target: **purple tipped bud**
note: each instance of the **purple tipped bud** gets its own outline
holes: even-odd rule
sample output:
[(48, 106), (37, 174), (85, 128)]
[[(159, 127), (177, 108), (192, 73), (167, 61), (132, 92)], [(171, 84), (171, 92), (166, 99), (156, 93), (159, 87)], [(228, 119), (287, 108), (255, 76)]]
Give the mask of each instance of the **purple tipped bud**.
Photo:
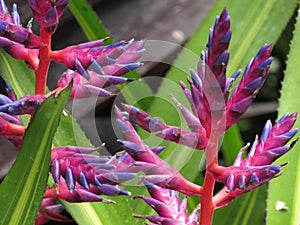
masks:
[(74, 190), (75, 186), (75, 181), (73, 176), (72, 171), (70, 167), (68, 167), (67, 166), (66, 171), (65, 177), (68, 188), (71, 192)]
[(13, 4), (12, 13), (11, 12), (13, 23), (16, 25), (20, 25), (20, 17), (17, 10), (17, 5), (15, 4)]
[(16, 101), (3, 105), (0, 106), (0, 111), (3, 112), (7, 113), (11, 115), (16, 115), (29, 114), (33, 115), (37, 108), (45, 98), (44, 96), (43, 96), (28, 95)]
[(253, 173), (252, 175), (251, 173), (250, 182), (252, 184), (256, 184), (260, 183), (260, 179), (259, 178), (256, 174), (257, 173)]
[(0, 94), (0, 106), (5, 105), (13, 102), (12, 101), (9, 97), (8, 97), (2, 94)]
[(157, 155), (158, 155), (166, 148), (163, 146), (158, 146), (154, 147), (150, 147), (151, 151), (152, 151)]
[(59, 183), (60, 177), (59, 161), (56, 159), (54, 159), (51, 164), (51, 173), (55, 182), (55, 183)]
[(227, 179), (226, 181), (226, 185), (230, 191), (234, 190), (235, 188), (235, 178), (233, 174), (230, 174)]
[(245, 189), (247, 187), (246, 184), (246, 176), (245, 175), (241, 175), (238, 181), (238, 185), (240, 189)]
[[(98, 195), (92, 193), (83, 189), (76, 189), (76, 193), (79, 195), (80, 199), (84, 202), (100, 202), (107, 201), (105, 200), (101, 197)], [(113, 203), (112, 201), (111, 203)]]
[(104, 70), (102, 66), (94, 59), (91, 59), (91, 62), (90, 69), (98, 73), (99, 74), (104, 74)]
[(131, 195), (131, 193), (127, 191), (119, 189), (118, 187), (112, 185), (106, 184), (102, 184), (104, 185), (98, 186), (98, 187), (101, 192), (102, 193), (109, 196), (128, 195)]
[(8, 10), (4, 0), (1, 0), (0, 3), (0, 9), (1, 17), (4, 17), (5, 14), (8, 13)]
[(267, 175), (270, 177), (272, 177), (280, 172), (281, 168), (280, 170), (280, 166), (276, 165), (272, 165), (274, 166), (270, 166), (268, 170), (268, 172), (272, 173)]
[(95, 185), (97, 186), (101, 186), (102, 184), (95, 176), (94, 181)]
[(272, 124), (270, 120), (268, 120), (265, 125), (263, 130), (262, 133), (261, 137), (262, 141), (266, 141), (270, 132), (272, 128)]
[(58, 24), (58, 16), (57, 11), (55, 7), (52, 7), (44, 14), (43, 18), (41, 22), (41, 26), (49, 33), (54, 33)]
[(229, 127), (233, 124), (236, 123), (241, 116), (246, 110), (249, 106), (255, 96), (263, 84), (268, 74), (271, 62), (272, 62), (272, 58), (270, 57), (272, 49), (272, 45), (264, 45), (259, 51), (254, 59), (252, 59), (246, 68), (243, 76), (240, 82), (232, 95), (228, 101), (226, 105), (227, 123), (227, 127)]
[(87, 189), (89, 189), (90, 188), (89, 183), (86, 178), (83, 172), (81, 171), (80, 173), (79, 182), (81, 185)]
[(192, 69), (190, 69), (190, 73), (192, 77), (193, 83), (197, 86), (195, 87), (200, 87), (202, 90), (202, 83), (203, 83), (198, 74)]

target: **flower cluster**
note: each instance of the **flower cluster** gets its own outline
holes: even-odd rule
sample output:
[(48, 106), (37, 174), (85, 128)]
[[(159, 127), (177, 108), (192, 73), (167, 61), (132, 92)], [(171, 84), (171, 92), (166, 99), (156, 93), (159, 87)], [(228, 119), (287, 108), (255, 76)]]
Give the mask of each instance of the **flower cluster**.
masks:
[(135, 199), (141, 198), (157, 212), (160, 216), (144, 216), (136, 215), (134, 217), (147, 219), (152, 222), (153, 225), (155, 224), (159, 225), (160, 224), (185, 225), (194, 225), (198, 224), (198, 207), (188, 216), (186, 211), (187, 207), (187, 200), (186, 196), (181, 202), (177, 191), (165, 189), (148, 182), (145, 182), (145, 186), (146, 186), (149, 193), (150, 193), (151, 197), (145, 196), (136, 196)]
[(16, 100), (10, 86), (7, 83), (7, 88), (8, 96), (0, 94), (0, 118), (1, 124), (0, 122), (1, 130), (0, 135), (10, 140), (15, 146), (19, 148), (22, 142), (23, 136), (25, 132), (26, 128), (22, 124), (19, 116), (26, 114), (33, 115), (35, 111), (40, 104), (44, 100), (44, 96), (28, 95)]
[[(228, 50), (231, 37), (230, 20), (227, 10), (223, 10), (210, 31), (206, 50), (202, 52), (196, 72), (191, 69), (187, 83), (178, 81), (190, 105), (190, 109), (181, 104), (175, 97), (171, 96), (174, 103), (179, 109), (187, 123), (189, 129), (168, 125), (133, 106), (123, 104), (124, 113), (115, 106), (116, 119), (123, 138), (116, 140), (124, 151), (110, 157), (99, 155), (100, 148), (94, 148), (71, 146), (56, 146), (51, 150), (50, 169), (54, 183), (45, 188), (45, 193), (35, 225), (44, 224), (50, 219), (67, 222), (69, 219), (59, 214), (64, 208), (57, 200), (61, 199), (70, 202), (93, 202), (114, 203), (113, 200), (103, 198), (102, 195), (110, 196), (131, 195), (119, 185), (134, 182), (145, 185), (151, 196), (135, 196), (134, 199), (142, 199), (157, 212), (158, 216), (147, 216), (135, 215), (135, 217), (147, 219), (153, 224), (162, 225), (198, 225), (198, 212), (200, 207), (200, 224), (211, 224), (214, 210), (226, 206), (235, 198), (264, 184), (280, 174), (282, 165), (271, 165), (275, 160), (290, 150), (295, 142), (286, 145), (296, 134), (299, 129), (293, 129), (297, 114), (286, 114), (273, 125), (270, 121), (267, 122), (260, 138), (256, 138), (246, 158), (241, 157), (250, 144), (241, 150), (232, 166), (219, 166), (217, 152), (219, 145), (219, 139), (227, 129), (237, 122), (245, 112), (266, 80), (272, 60), (271, 55), (272, 45), (264, 45), (247, 66), (235, 89), (231, 92), (234, 82), (240, 74), (240, 69), (227, 79), (226, 70), (230, 55)], [(22, 27), (16, 5), (14, 5), (10, 14), (3, 0), (0, 0), (0, 46), (15, 59), (24, 60), (30, 69), (34, 70), (36, 80), (35, 93), (16, 99), (9, 85), (7, 85), (7, 96), (0, 94), (0, 135), (8, 139), (17, 147), (21, 146), (26, 127), (21, 122), (20, 115), (29, 114), (32, 118), (38, 106), (49, 96), (46, 92), (46, 83), (50, 61), (66, 65), (67, 69), (58, 82), (54, 93), (73, 83), (71, 98), (85, 98), (92, 95), (102, 97), (114, 95), (109, 87), (134, 80), (120, 76), (143, 65), (138, 61), (144, 51), (145, 41), (121, 41), (105, 46), (107, 38), (71, 46), (55, 51), (51, 51), (51, 38), (57, 27), (59, 20), (69, 0), (30, 0), (29, 4), (35, 18), (40, 23), (40, 34), (35, 36), (29, 25), (26, 29)], [(206, 168), (203, 186), (190, 182), (158, 155), (165, 148), (161, 146), (148, 147), (135, 131), (134, 124), (162, 139), (190, 147), (196, 150), (203, 150), (206, 157)], [(187, 215), (187, 200), (188, 196), (200, 196), (200, 206)], [(224, 183), (223, 189), (214, 195), (215, 182)], [(184, 194), (182, 199), (178, 193)]]
[(206, 51), (202, 53), (198, 66), (198, 73), (191, 69), (191, 81), (189, 78), (190, 89), (180, 80), (180, 84), (190, 104), (192, 112), (182, 105), (173, 97), (175, 103), (181, 111), (191, 131), (182, 129), (179, 127), (170, 126), (157, 119), (152, 117), (145, 112), (132, 106), (126, 106), (125, 108), (131, 120), (142, 128), (164, 139), (198, 149), (205, 149), (211, 137), (212, 132), (217, 133), (220, 135), (231, 126), (237, 122), (249, 106), (263, 84), (267, 76), (272, 59), (271, 56), (272, 45), (264, 45), (257, 54), (251, 61), (246, 68), (242, 78), (231, 96), (229, 96), (230, 89), (241, 71), (239, 70), (230, 77), (226, 79), (226, 67), (229, 60), (229, 54), (228, 47), (231, 36), (230, 23), (229, 17), (225, 9), (217, 19), (214, 27), (210, 33)]
[[(0, 135), (10, 140), (16, 147), (20, 148), (26, 128), (21, 122), (20, 115), (27, 114), (33, 117), (37, 107), (51, 94), (46, 94), (46, 82), (48, 74), (48, 69), (51, 61), (65, 65), (67, 69), (59, 81), (56, 89), (51, 93), (59, 91), (67, 86), (73, 80), (72, 98), (82, 98), (94, 95), (100, 97), (114, 95), (109, 89), (112, 85), (121, 84), (134, 79), (121, 77), (119, 76), (142, 65), (137, 61), (143, 53), (144, 41), (120, 41), (109, 45), (105, 45), (106, 38), (99, 40), (67, 47), (61, 50), (51, 51), (51, 36), (56, 31), (59, 20), (69, 0), (59, 0), (55, 1), (49, 0), (42, 1), (30, 0), (29, 5), (35, 18), (40, 24), (40, 35), (33, 34), (30, 22), (27, 28), (22, 27), (15, 3), (10, 14), (4, 1), (0, 0), (0, 46), (9, 54), (16, 59), (25, 61), (29, 68), (34, 71), (36, 78), (36, 88), (34, 93), (16, 99), (9, 85), (7, 89), (8, 97), (0, 94), (0, 124), (1, 130)], [(59, 215), (63, 209), (62, 205), (56, 203), (58, 198), (71, 202), (91, 202), (95, 201), (110, 203), (114, 201), (103, 199), (100, 195), (114, 196), (119, 195), (131, 195), (128, 191), (120, 189), (117, 185), (132, 179), (136, 176), (137, 168), (132, 172), (127, 169), (133, 160), (127, 153), (112, 157), (103, 157), (96, 154), (97, 149), (72, 146), (54, 147), (51, 153), (51, 171), (54, 181), (53, 187), (47, 187), (40, 211), (35, 224), (43, 224), (50, 219), (67, 221), (68, 219)]]
[[(166, 166), (158, 160), (154, 161), (159, 167), (143, 163), (142, 171), (146, 171), (145, 178), (147, 182), (154, 183), (161, 188), (168, 188), (185, 194), (200, 195), (201, 211), (200, 218), (201, 224), (211, 224), (212, 220), (208, 215), (212, 215), (215, 209), (226, 206), (236, 197), (266, 183), (280, 174), (281, 165), (271, 165), (275, 160), (290, 150), (294, 142), (289, 146), (285, 146), (289, 140), (296, 135), (298, 129), (292, 129), (296, 119), (297, 114), (285, 114), (273, 127), (269, 120), (266, 124), (260, 140), (256, 139), (251, 148), (247, 157), (243, 159), (242, 154), (248, 146), (241, 151), (232, 166), (224, 167), (218, 164), (217, 149), (219, 145), (219, 138), (227, 129), (238, 121), (250, 105), (265, 81), (272, 61), (271, 55), (272, 45), (264, 45), (253, 59), (248, 64), (239, 83), (230, 95), (230, 90), (241, 72), (240, 69), (230, 77), (226, 78), (226, 69), (229, 59), (228, 47), (231, 38), (230, 17), (225, 9), (216, 20), (214, 27), (211, 29), (206, 50), (201, 55), (197, 71), (190, 70), (191, 78), (187, 78), (190, 88), (183, 82), (179, 82), (190, 105), (191, 111), (177, 101), (175, 97), (171, 96), (174, 103), (180, 110), (190, 130), (166, 124), (160, 120), (133, 106), (124, 105), (123, 118), (137, 125), (143, 129), (163, 139), (204, 151), (206, 158), (206, 172), (203, 186), (198, 188), (198, 194), (186, 191), (193, 185), (179, 186), (185, 182), (179, 178), (180, 182), (171, 183), (181, 176)], [(146, 146), (138, 141), (131, 141), (134, 131), (127, 132), (132, 135), (125, 138), (131, 140), (120, 142), (124, 149), (137, 160), (147, 154)], [(151, 198), (141, 197), (151, 206), (155, 209), (161, 207), (160, 199), (164, 194), (156, 195)], [(169, 224), (163, 220), (165, 210), (156, 210), (160, 216), (156, 220), (149, 216), (142, 217), (159, 224)], [(219, 182), (225, 185), (220, 192), (213, 196), (214, 182)], [(121, 124), (121, 130), (125, 131), (131, 129)], [(143, 161), (147, 162), (152, 157), (148, 156)], [(179, 219), (175, 222), (170, 224), (181, 224)], [(151, 175), (147, 178), (148, 167)], [(165, 176), (163, 182), (159, 178)], [(162, 176), (161, 171), (167, 171)], [(153, 177), (153, 173), (159, 173)]]

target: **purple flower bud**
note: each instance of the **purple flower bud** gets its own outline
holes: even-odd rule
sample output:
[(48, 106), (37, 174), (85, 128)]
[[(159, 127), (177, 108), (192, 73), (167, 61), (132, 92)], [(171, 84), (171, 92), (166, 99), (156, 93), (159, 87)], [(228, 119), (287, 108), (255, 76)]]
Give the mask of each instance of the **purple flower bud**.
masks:
[(136, 62), (142, 55), (144, 50), (143, 48), (144, 44), (144, 41), (137, 41), (131, 40), (128, 42), (123, 41), (119, 42), (106, 46), (101, 46), (106, 39), (102, 39), (102, 40), (86, 43), (68, 47), (64, 49), (56, 51), (52, 51), (51, 55), (50, 55), (52, 59), (59, 63), (63, 63), (70, 69), (76, 70), (82, 75), (86, 74), (87, 70), (91, 70), (99, 74), (108, 75), (119, 76), (142, 65), (142, 63)]
[(44, 101), (45, 97), (43, 96), (30, 95), (26, 95), (20, 99), (10, 103), (3, 105), (0, 106), (0, 111), (11, 115), (17, 115), (28, 114), (33, 115), (35, 112), (38, 106)]
[(269, 181), (273, 178), (278, 176), (280, 172), (281, 166), (279, 165), (267, 165), (265, 166), (243, 166), (237, 167), (233, 166), (224, 168), (219, 167), (214, 169), (213, 175), (217, 181), (225, 184), (229, 191), (241, 190), (243, 191), (237, 191), (235, 197), (243, 193), (247, 192), (256, 188), (264, 184)]
[[(67, 0), (55, 0), (57, 1), (47, 0), (42, 1), (36, 0), (29, 0), (29, 4), (33, 13), (35, 17), (39, 22), (43, 26), (46, 28), (52, 27), (51, 24), (54, 25), (53, 21), (58, 21), (58, 20), (61, 16), (63, 11), (67, 5), (69, 1)], [(50, 11), (55, 11), (56, 12), (52, 12)], [(56, 15), (55, 17), (53, 16)]]
[(109, 196), (127, 195), (131, 195), (131, 193), (125, 190), (122, 190), (117, 187), (113, 185), (105, 184), (99, 186), (98, 187), (102, 194)]
[(231, 126), (232, 124), (236, 123), (241, 116), (246, 110), (249, 106), (255, 96), (263, 84), (268, 74), (271, 62), (272, 62), (272, 58), (270, 57), (272, 49), (272, 45), (264, 45), (259, 51), (254, 59), (250, 61), (246, 68), (243, 76), (240, 82), (232, 95), (228, 101), (226, 105), (227, 128)]
[(228, 189), (232, 191), (233, 189), (234, 191), (235, 185), (235, 179), (233, 174), (230, 174), (226, 180), (226, 185)]
[(135, 215), (135, 217), (140, 218), (147, 219), (155, 224), (181, 225), (196, 225), (198, 220), (198, 211), (197, 207), (188, 217), (187, 212), (187, 202), (185, 197), (181, 202), (179, 199), (178, 192), (162, 188), (146, 181), (145, 184), (151, 196), (152, 197), (144, 196), (136, 196), (135, 199), (142, 199), (155, 210), (158, 214), (158, 216), (145, 216)]
[(57, 203), (55, 198), (44, 198), (42, 201), (41, 207), (36, 219), (35, 224), (36, 225), (41, 225), (46, 223), (50, 220), (65, 222), (71, 222), (72, 220), (65, 216), (58, 214), (64, 210), (64, 207), (60, 204)]
[(60, 175), (59, 162), (57, 159), (53, 159), (55, 160), (52, 160), (51, 164), (51, 168), (50, 171), (52, 175), (55, 182), (55, 183), (59, 183)]
[(17, 5), (15, 4), (13, 4), (12, 13), (11, 12), (13, 23), (16, 25), (21, 25), (20, 22), (20, 18), (19, 14), (17, 10)]
[(72, 192), (74, 190), (75, 186), (75, 181), (73, 176), (72, 171), (70, 167), (67, 167), (66, 170), (65, 176), (66, 182), (68, 186), (68, 189)]
[[(143, 52), (141, 48), (143, 47), (145, 41), (134, 42), (133, 40), (126, 44), (126, 42), (120, 42), (107, 46), (102, 46), (98, 47), (98, 45), (102, 45), (106, 39), (96, 41), (69, 47), (65, 49), (57, 51), (52, 51), (51, 58), (57, 62), (65, 64), (69, 69), (61, 78), (58, 82), (58, 88), (65, 88), (73, 78), (74, 82), (71, 97), (74, 98), (84, 98), (93, 95), (100, 97), (104, 97), (112, 95), (112, 93), (104, 89), (112, 85), (125, 83), (133, 80), (128, 78), (117, 77), (143, 64), (134, 61), (140, 58)], [(137, 53), (135, 57), (131, 57), (134, 52)]]
[(54, 33), (56, 30), (58, 23), (58, 13), (56, 7), (50, 7), (43, 16), (42, 20), (41, 21), (41, 27), (42, 27), (49, 33)]
[(82, 171), (80, 173), (79, 180), (80, 186), (81, 184), (84, 188), (89, 189), (90, 188), (89, 183), (87, 180), (87, 179)]
[(256, 174), (257, 173), (252, 173), (250, 178), (250, 182), (251, 184), (255, 184), (255, 185), (260, 183), (260, 179), (259, 178)]
[(99, 196), (101, 192), (98, 187), (91, 185), (89, 190), (88, 190), (81, 186), (77, 183), (76, 184), (73, 190), (74, 191), (70, 191), (66, 182), (63, 178), (62, 178), (59, 183), (59, 184), (54, 186), (50, 189), (47, 189), (44, 198), (57, 198), (62, 199), (69, 202), (99, 202), (110, 203), (114, 203), (113, 201), (109, 200), (107, 200)]
[(252, 146), (252, 147), (246, 159), (242, 163), (242, 165), (254, 165), (252, 166), (268, 165), (284, 154), (290, 150), (294, 143), (291, 144), (291, 146), (283, 146), (298, 132), (298, 128), (291, 130), (296, 118), (296, 114), (289, 115), (285, 115), (283, 119), (281, 119), (276, 123), (272, 126), (271, 122), (267, 120), (267, 122), (262, 133), (262, 136), (260, 140), (256, 139)]
[(13, 102), (10, 98), (2, 94), (0, 94), (0, 106), (8, 104)]
[(206, 134), (204, 129), (198, 130), (199, 131), (198, 135), (197, 133), (185, 130), (178, 127), (172, 126), (167, 125), (161, 121), (149, 115), (145, 112), (135, 107), (124, 104), (123, 106), (126, 111), (129, 115), (130, 120), (139, 125), (139, 126), (147, 131), (152, 133), (161, 138), (178, 143), (191, 147), (195, 147), (197, 149), (202, 149), (206, 146), (207, 142)]
[(98, 195), (92, 193), (83, 189), (76, 189), (76, 192), (79, 196), (82, 202), (103, 202), (104, 200), (103, 198)]
[[(57, 147), (51, 150), (51, 172), (59, 192), (62, 190), (62, 193), (56, 194), (52, 193), (51, 196), (56, 196), (65, 200), (74, 202), (83, 201), (88, 198), (91, 201), (103, 201), (98, 195), (103, 194), (111, 196), (122, 195), (130, 195), (130, 192), (123, 190), (116, 186), (117, 185), (132, 179), (136, 176), (136, 173), (128, 170), (129, 165), (122, 161), (120, 156), (116, 156), (109, 158), (106, 156), (101, 157), (93, 154), (98, 149), (73, 146), (67, 146), (63, 147)], [(127, 162), (132, 164), (132, 161)]]

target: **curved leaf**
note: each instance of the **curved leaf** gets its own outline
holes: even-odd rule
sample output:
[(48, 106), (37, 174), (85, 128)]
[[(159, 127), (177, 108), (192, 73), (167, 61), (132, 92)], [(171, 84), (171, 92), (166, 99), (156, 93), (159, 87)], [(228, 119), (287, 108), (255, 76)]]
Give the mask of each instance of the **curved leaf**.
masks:
[[(223, 209), (216, 211), (214, 219), (213, 224), (218, 225), (229, 225), (227, 224), (236, 225), (254, 225), (252, 224), (258, 225), (263, 223), (265, 205), (260, 203), (265, 202), (266, 194), (266, 186), (263, 186), (239, 197), (230, 204), (230, 205)], [(255, 213), (252, 212), (255, 211)]]
[[(288, 162), (290, 163), (282, 169), (282, 176), (272, 181), (269, 186), (267, 204), (267, 225), (292, 224), (300, 224), (300, 147), (300, 143), (298, 142), (291, 151), (286, 154), (276, 162), (277, 164)], [(288, 112), (299, 112), (300, 110), (299, 92), (300, 76), (299, 77), (300, 65), (299, 63), (300, 59), (300, 9), (298, 9), (298, 13), (297, 22), (295, 28), (294, 35), (287, 63), (287, 67), (283, 83), (278, 114), (279, 117)], [(284, 210), (276, 209), (276, 205), (279, 200), (284, 203), (288, 209)], [(299, 117), (295, 124), (296, 127), (300, 127), (300, 122)]]
[[(89, 4), (84, 0), (71, 0), (68, 5), (69, 8), (76, 19), (80, 25), (88, 39), (91, 40), (96, 40), (102, 38), (104, 38), (110, 36), (108, 32), (106, 30), (103, 24), (97, 15), (93, 10)], [(111, 43), (112, 43), (112, 40), (107, 40)]]
[(33, 224), (34, 222), (40, 206), (48, 179), (52, 140), (57, 129), (62, 112), (69, 97), (72, 87), (70, 86), (56, 96), (57, 95), (52, 95), (44, 101), (38, 109), (29, 125), (25, 134), (19, 154), (12, 168), (0, 186), (0, 215), (1, 213), (0, 224), (14, 225), (17, 224)]

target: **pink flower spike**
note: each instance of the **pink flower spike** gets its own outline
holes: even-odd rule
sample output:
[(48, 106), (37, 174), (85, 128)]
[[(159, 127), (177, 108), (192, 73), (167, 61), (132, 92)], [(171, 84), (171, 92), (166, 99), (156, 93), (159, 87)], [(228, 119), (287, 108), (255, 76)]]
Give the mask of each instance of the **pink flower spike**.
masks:
[(269, 72), (270, 65), (272, 61), (271, 54), (272, 49), (272, 45), (264, 45), (259, 51), (254, 59), (252, 59), (246, 68), (242, 78), (238, 85), (231, 96), (226, 104), (226, 114), (227, 128), (236, 123), (243, 114), (247, 109), (264, 83)]

